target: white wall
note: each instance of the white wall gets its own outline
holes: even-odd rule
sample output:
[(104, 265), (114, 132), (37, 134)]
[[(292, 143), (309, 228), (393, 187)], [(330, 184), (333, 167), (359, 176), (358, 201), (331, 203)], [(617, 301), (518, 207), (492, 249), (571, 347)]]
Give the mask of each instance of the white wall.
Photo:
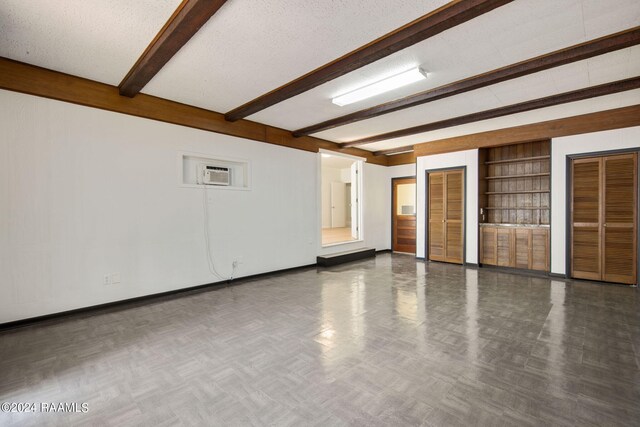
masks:
[[(230, 274), (232, 261), (241, 261), (237, 277), (315, 263), (316, 254), (346, 250), (342, 246), (320, 251), (318, 158), (316, 154), (65, 103), (6, 91), (0, 91), (0, 126), (3, 135), (0, 144), (0, 323), (219, 281), (208, 272), (203, 233), (203, 192), (199, 189), (179, 187), (177, 153), (183, 151), (251, 160), (252, 191), (208, 190), (211, 216), (209, 223), (214, 259), (221, 274)], [(360, 244), (379, 249), (390, 248), (389, 168), (366, 164), (364, 176), (364, 215), (365, 241)], [(104, 274), (120, 273), (122, 283), (104, 286)]]
[(552, 169), (551, 178), (552, 189), (551, 208), (551, 273), (566, 274), (566, 217), (567, 213), (566, 198), (566, 159), (568, 155), (588, 153), (640, 147), (640, 127), (628, 128), (552, 139), (552, 150), (551, 165)]
[(436, 169), (459, 167), (466, 167), (466, 205), (465, 209), (466, 221), (466, 263), (477, 263), (478, 209), (478, 149), (471, 150), (421, 157), (417, 157), (417, 241), (416, 256), (421, 258), (425, 257), (425, 241), (426, 207), (425, 171)]

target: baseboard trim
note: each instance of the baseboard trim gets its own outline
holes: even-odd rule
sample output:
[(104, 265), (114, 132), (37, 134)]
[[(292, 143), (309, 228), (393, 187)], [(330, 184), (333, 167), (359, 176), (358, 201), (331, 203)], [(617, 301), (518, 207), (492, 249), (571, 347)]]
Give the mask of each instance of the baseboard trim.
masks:
[(216, 282), (141, 296), (95, 305), (39, 316), (2, 323), (0, 325), (0, 332), (51, 321), (88, 314), (93, 314), (111, 309), (124, 308), (131, 308), (154, 301), (158, 302), (167, 300), (173, 297), (184, 296), (181, 294), (192, 294), (221, 289), (238, 285), (268, 276), (274, 276), (298, 270), (302, 270), (314, 268), (318, 265), (314, 263), (306, 265), (283, 269), (241, 277), (236, 279)]
[(551, 273), (545, 271), (541, 271), (524, 269), (509, 267), (505, 267), (490, 265), (479, 264), (479, 269), (490, 270), (500, 272), (516, 274), (518, 275), (531, 277), (544, 278), (550, 278)]

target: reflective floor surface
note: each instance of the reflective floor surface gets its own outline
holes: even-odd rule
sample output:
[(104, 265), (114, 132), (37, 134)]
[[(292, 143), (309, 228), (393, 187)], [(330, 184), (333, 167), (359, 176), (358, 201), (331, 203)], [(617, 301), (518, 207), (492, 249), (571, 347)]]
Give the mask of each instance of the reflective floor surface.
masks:
[(640, 306), (637, 288), (578, 282), (569, 282), (417, 261), (412, 256), (383, 254), (374, 259), (326, 269), (306, 269), (245, 282), (237, 286), (119, 308), (0, 333), (0, 402), (59, 402), (87, 404), (87, 413), (0, 413), (0, 425), (274, 425), (278, 426), (405, 425), (607, 425), (640, 425)]

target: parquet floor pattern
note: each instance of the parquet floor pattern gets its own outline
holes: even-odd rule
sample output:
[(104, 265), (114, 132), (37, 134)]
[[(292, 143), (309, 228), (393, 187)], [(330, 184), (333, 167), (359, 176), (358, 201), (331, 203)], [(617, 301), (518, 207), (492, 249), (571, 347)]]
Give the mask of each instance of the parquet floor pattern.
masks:
[(566, 282), (415, 260), (412, 256), (384, 254), (372, 259), (326, 269), (309, 269), (257, 279), (228, 288), (190, 294), (83, 315), (0, 333), (0, 402), (87, 402), (88, 413), (0, 413), (0, 425), (126, 426), (131, 425), (369, 426), (568, 425), (640, 425), (640, 305), (637, 289), (584, 282)]

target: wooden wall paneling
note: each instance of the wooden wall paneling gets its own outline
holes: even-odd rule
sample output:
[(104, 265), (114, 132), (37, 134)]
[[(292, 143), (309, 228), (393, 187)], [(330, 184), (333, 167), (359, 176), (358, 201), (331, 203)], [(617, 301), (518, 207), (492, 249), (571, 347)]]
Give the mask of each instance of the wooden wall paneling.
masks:
[(577, 159), (572, 162), (572, 182), (573, 186), (571, 198), (572, 230), (572, 260), (571, 273), (572, 277), (585, 279), (600, 280), (602, 271), (601, 236), (601, 222), (602, 158), (589, 158), (587, 159)]
[(414, 150), (417, 157), (479, 148), (499, 146), (571, 135), (636, 126), (640, 126), (640, 105), (619, 108), (531, 124), (438, 140), (414, 145)]
[(609, 156), (604, 157), (602, 161), (602, 221), (602, 280), (630, 284), (636, 284), (637, 233), (636, 229), (637, 219), (637, 154), (629, 154)]
[(232, 123), (225, 121), (223, 114), (140, 93), (133, 98), (120, 96), (117, 87), (7, 59), (0, 57), (0, 88), (13, 91), (105, 110), (159, 121), (248, 139), (307, 151), (316, 152), (321, 148), (354, 155), (366, 158), (369, 163), (387, 166), (387, 156), (375, 156), (369, 151), (358, 149), (345, 149), (332, 142), (316, 138), (294, 138), (289, 131), (246, 120), (242, 120)]
[(387, 166), (394, 166), (399, 165), (416, 163), (416, 158), (414, 152), (406, 152), (408, 153), (397, 154), (389, 156), (383, 156), (374, 154), (373, 156), (386, 158)]

